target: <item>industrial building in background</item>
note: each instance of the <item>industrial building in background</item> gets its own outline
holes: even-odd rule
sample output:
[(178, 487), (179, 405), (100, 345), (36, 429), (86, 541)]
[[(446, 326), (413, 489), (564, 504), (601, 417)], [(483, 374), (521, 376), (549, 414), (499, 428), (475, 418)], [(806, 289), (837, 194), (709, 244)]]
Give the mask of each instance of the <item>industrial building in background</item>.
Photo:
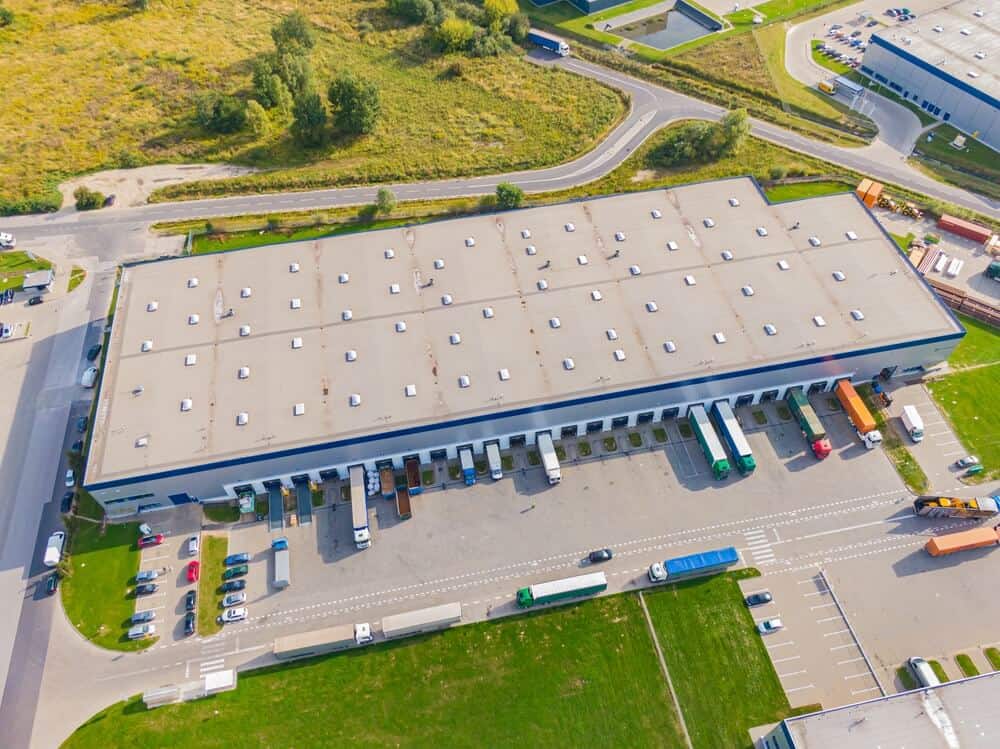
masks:
[(870, 78), (890, 88), (898, 95), (940, 120), (948, 123), (995, 149), (1000, 151), (1000, 80), (997, 73), (1000, 56), (1000, 4), (978, 0), (960, 0), (922, 16), (918, 19), (873, 34), (859, 70)]
[[(351, 465), (408, 467), (419, 490), (418, 464), (503, 449), (687, 416), (691, 406), (725, 401), (734, 408), (787, 397), (791, 388), (827, 393), (842, 377), (858, 381), (924, 371), (946, 359), (965, 331), (938, 300), (854, 193), (770, 205), (752, 178), (734, 179), (232, 252), (164, 260), (124, 267), (93, 426), (84, 485), (113, 516), (195, 501), (212, 501), (336, 477), (345, 478)], [(546, 467), (550, 484), (560, 480), (558, 463)]]

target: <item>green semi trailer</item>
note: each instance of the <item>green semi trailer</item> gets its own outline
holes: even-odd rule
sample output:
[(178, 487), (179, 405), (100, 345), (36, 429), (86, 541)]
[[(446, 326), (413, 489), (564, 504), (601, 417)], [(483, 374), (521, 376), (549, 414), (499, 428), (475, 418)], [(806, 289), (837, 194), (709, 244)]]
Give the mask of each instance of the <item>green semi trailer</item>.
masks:
[(715, 478), (721, 480), (728, 477), (731, 467), (725, 453), (721, 442), (713, 427), (703, 406), (699, 404), (690, 407), (688, 417), (689, 423), (701, 446)]
[(596, 594), (607, 589), (607, 580), (604, 572), (597, 572), (538, 584), (517, 590), (516, 598), (517, 605), (522, 608), (555, 602), (566, 599)]

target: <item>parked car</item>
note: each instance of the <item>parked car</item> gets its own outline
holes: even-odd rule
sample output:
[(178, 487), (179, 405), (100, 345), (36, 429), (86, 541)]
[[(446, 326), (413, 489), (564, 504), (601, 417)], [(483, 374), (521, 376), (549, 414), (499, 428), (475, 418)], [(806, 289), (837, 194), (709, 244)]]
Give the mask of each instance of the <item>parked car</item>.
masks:
[(145, 536), (138, 539), (137, 544), (140, 549), (159, 545), (163, 543), (164, 539), (163, 534), (156, 534), (154, 535)]
[(95, 361), (99, 355), (102, 349), (102, 344), (98, 343), (91, 346), (88, 350), (86, 354), (86, 359), (89, 361)]
[(116, 194), (110, 194), (105, 197), (103, 203), (103, 207), (111, 207), (115, 205), (116, 199)]
[(81, 378), (81, 386), (85, 388), (92, 388), (96, 386), (99, 371), (96, 366), (91, 366), (85, 370)]
[(47, 595), (54, 595), (58, 589), (60, 579), (58, 573), (53, 573), (46, 579), (45, 588)]
[(44, 301), (42, 297), (37, 295), (29, 298), (27, 302), (28, 306), (34, 306), (40, 304)]
[(242, 607), (226, 609), (218, 618), (219, 623), (232, 623), (242, 621), (247, 618), (247, 608)]
[(72, 502), (75, 495), (75, 491), (66, 491), (62, 497), (60, 509), (62, 513), (66, 513), (70, 512), (72, 506)]
[(250, 555), (247, 553), (238, 553), (227, 556), (224, 560), (224, 564), (226, 567), (249, 563), (250, 559)]
[(874, 19), (871, 19), (866, 25), (866, 27), (870, 28), (875, 26), (878, 25), (878, 21)]
[(129, 628), (127, 635), (129, 640), (136, 640), (154, 636), (156, 632), (156, 626), (153, 624), (139, 624)]
[(155, 583), (145, 583), (145, 584), (136, 585), (135, 592), (136, 597), (144, 596), (154, 594), (158, 589), (158, 585)]
[(248, 565), (240, 565), (238, 566), (230, 567), (223, 572), (223, 580), (230, 580), (234, 578), (245, 576), (248, 572)]
[(161, 574), (160, 570), (151, 569), (149, 570), (141, 570), (135, 575), (136, 582), (142, 583), (149, 582), (158, 578)]
[(89, 416), (82, 416), (77, 419), (76, 424), (76, 428), (79, 433), (85, 433), (89, 424)]
[(140, 536), (148, 536), (153, 535), (153, 531), (150, 525), (146, 523), (139, 524), (138, 531)]
[(66, 487), (74, 487), (75, 483), (76, 483), (75, 476), (73, 469), (69, 469), (66, 471), (64, 483)]
[(83, 446), (83, 440), (77, 440), (72, 444), (71, 449), (74, 452), (78, 453), (82, 452)]
[(224, 582), (220, 587), (220, 591), (224, 593), (228, 593), (245, 590), (246, 585), (246, 580), (242, 579), (236, 579)]
[(187, 552), (189, 556), (197, 556), (199, 549), (199, 538), (196, 534), (188, 538), (187, 543)]
[(193, 560), (187, 564), (187, 579), (189, 583), (197, 582), (200, 576), (200, 564), (197, 560)]
[(593, 551), (588, 554), (588, 561), (591, 563), (598, 563), (608, 561), (612, 559), (613, 553), (610, 548), (606, 548)]
[(184, 600), (185, 604), (185, 610), (188, 612), (192, 612), (196, 609), (197, 601), (197, 591), (193, 589), (186, 592)]
[(134, 624), (146, 623), (155, 619), (155, 612), (152, 610), (147, 610), (134, 613), (131, 618), (131, 623)]
[(761, 621), (757, 625), (757, 629), (760, 634), (769, 634), (777, 631), (783, 628), (783, 624), (780, 618), (774, 618)]
[(979, 464), (979, 458), (974, 455), (968, 455), (956, 461), (954, 465), (957, 468), (967, 468)]
[(247, 597), (245, 592), (240, 591), (238, 592), (230, 593), (225, 596), (221, 604), (223, 608), (229, 608), (246, 603)]
[(196, 626), (196, 616), (194, 612), (190, 611), (185, 615), (184, 622), (184, 632), (185, 636), (192, 636), (195, 632)]
[(770, 603), (773, 599), (772, 594), (768, 591), (764, 591), (756, 593), (750, 595), (745, 598), (745, 602), (748, 607), (753, 607)]
[(862, 32), (861, 30), (856, 30), (852, 32), (851, 31), (850, 37), (854, 38), (857, 37), (861, 36)]
[(5, 232), (0, 232), (0, 249), (13, 249), (16, 245), (16, 240), (13, 234)]

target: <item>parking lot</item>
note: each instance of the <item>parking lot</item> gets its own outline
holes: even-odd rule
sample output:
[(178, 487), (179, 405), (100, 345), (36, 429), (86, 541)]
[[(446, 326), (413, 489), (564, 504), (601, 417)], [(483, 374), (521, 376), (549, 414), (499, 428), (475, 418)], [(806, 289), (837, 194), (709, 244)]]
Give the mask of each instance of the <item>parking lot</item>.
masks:
[(150, 525), (155, 533), (164, 535), (163, 544), (143, 549), (141, 553), (140, 571), (155, 570), (161, 574), (153, 581), (157, 586), (157, 591), (151, 594), (136, 597), (136, 612), (153, 611), (155, 615), (156, 634), (164, 643), (185, 639), (184, 628), (185, 605), (184, 597), (188, 590), (197, 589), (197, 583), (188, 583), (187, 574), (188, 563), (200, 557), (188, 555), (188, 540), (193, 534), (200, 537), (201, 509), (195, 505), (176, 509), (169, 513), (156, 513), (145, 516), (141, 519)]

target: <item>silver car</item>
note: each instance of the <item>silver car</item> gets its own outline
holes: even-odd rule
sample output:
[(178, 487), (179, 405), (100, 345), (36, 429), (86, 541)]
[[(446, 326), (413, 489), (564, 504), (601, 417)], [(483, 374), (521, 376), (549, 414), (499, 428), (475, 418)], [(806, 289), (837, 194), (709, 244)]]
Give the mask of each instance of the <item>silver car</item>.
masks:
[(239, 591), (237, 592), (230, 593), (225, 596), (222, 602), (222, 607), (226, 609), (246, 603), (247, 597), (245, 591)]

